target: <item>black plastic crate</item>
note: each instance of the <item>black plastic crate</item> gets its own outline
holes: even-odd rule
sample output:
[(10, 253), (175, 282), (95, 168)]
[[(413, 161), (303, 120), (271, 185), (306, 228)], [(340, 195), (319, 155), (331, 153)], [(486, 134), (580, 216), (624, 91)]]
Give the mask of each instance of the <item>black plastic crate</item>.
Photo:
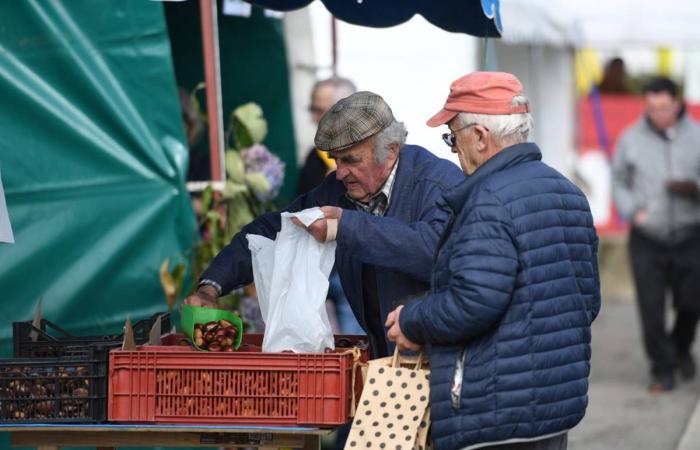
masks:
[[(48, 320), (42, 319), (39, 327), (33, 326), (31, 321), (13, 323), (13, 333), (14, 357), (18, 358), (73, 357), (88, 357), (91, 353), (91, 348), (95, 345), (105, 348), (116, 348), (122, 345), (123, 333), (110, 335), (88, 336), (75, 336)], [(134, 337), (137, 344), (145, 344), (148, 340), (150, 331), (158, 316), (161, 316), (161, 327), (162, 333), (170, 332), (171, 324), (170, 313), (157, 313), (149, 318), (138, 321), (133, 325)], [(37, 335), (35, 341), (31, 337), (33, 332)]]
[(39, 359), (21, 358), (0, 359), (0, 423), (93, 423), (104, 422), (106, 418), (108, 349), (94, 344), (92, 347), (82, 347), (82, 357), (43, 358)]

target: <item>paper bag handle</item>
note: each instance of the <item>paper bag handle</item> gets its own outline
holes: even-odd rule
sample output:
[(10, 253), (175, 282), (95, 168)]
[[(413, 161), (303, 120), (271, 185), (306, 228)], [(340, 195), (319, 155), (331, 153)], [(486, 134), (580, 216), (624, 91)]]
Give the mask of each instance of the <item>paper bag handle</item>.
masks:
[[(391, 367), (398, 368), (400, 364), (400, 353), (398, 347), (396, 347), (392, 358)], [(418, 354), (418, 358), (414, 370), (419, 370), (422, 368), (422, 364), (424, 356), (422, 349)]]

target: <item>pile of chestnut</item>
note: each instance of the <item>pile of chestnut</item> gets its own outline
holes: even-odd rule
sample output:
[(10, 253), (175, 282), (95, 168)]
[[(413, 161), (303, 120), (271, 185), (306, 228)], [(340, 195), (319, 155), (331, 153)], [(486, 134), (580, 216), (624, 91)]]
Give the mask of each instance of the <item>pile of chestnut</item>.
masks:
[(201, 324), (195, 324), (194, 328), (193, 337), (194, 342), (198, 348), (214, 352), (231, 352), (235, 350), (235, 344), (238, 331), (235, 325), (224, 319)]
[(86, 366), (72, 367), (44, 368), (24, 367), (0, 368), (0, 403), (3, 419), (15, 420), (36, 419), (77, 418), (89, 418), (89, 390), (91, 381)]

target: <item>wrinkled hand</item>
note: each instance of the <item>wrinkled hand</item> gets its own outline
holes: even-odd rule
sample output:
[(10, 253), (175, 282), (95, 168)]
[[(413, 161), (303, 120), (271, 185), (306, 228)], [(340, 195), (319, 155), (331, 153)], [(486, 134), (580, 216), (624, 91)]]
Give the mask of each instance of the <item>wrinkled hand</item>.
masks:
[(217, 308), (217, 303), (218, 293), (216, 289), (212, 286), (208, 285), (203, 285), (192, 295), (185, 298), (184, 303), (189, 305), (206, 307), (213, 308)]
[(328, 227), (327, 223), (327, 219), (337, 219), (339, 222), (342, 215), (342, 208), (330, 206), (324, 206), (320, 208), (324, 214), (324, 218), (315, 221), (307, 227), (298, 219), (296, 217), (292, 217), (292, 222), (298, 226), (302, 227), (314, 237), (318, 242), (326, 242), (327, 231)]
[(325, 242), (327, 233), (327, 221), (325, 218), (316, 220), (311, 224), (307, 227), (298, 219), (296, 217), (292, 217), (292, 222), (298, 226), (302, 227), (314, 237), (317, 241), (321, 242)]
[(320, 208), (324, 214), (324, 218), (329, 219), (335, 219), (340, 220), (343, 212), (343, 209), (339, 207), (331, 206), (324, 206)]
[(390, 341), (395, 342), (399, 350), (399, 351), (408, 350), (417, 352), (421, 350), (421, 346), (409, 340), (403, 333), (401, 329), (399, 319), (401, 311), (403, 308), (403, 304), (389, 314), (385, 323), (385, 326), (389, 328), (387, 336)]
[(697, 183), (691, 180), (669, 180), (666, 184), (666, 188), (671, 192), (681, 195), (691, 197), (697, 197), (699, 192)]

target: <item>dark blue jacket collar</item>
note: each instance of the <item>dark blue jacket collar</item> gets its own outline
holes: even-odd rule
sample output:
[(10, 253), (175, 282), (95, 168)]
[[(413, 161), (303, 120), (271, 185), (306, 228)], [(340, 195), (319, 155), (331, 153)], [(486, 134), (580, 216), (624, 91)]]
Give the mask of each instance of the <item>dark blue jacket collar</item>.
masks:
[(471, 175), (467, 176), (465, 180), (457, 186), (453, 192), (445, 195), (444, 198), (450, 208), (454, 211), (460, 210), (473, 188), (482, 181), (494, 173), (498, 172), (525, 162), (541, 160), (542, 156), (540, 149), (535, 143), (527, 142), (505, 148), (488, 160)]

